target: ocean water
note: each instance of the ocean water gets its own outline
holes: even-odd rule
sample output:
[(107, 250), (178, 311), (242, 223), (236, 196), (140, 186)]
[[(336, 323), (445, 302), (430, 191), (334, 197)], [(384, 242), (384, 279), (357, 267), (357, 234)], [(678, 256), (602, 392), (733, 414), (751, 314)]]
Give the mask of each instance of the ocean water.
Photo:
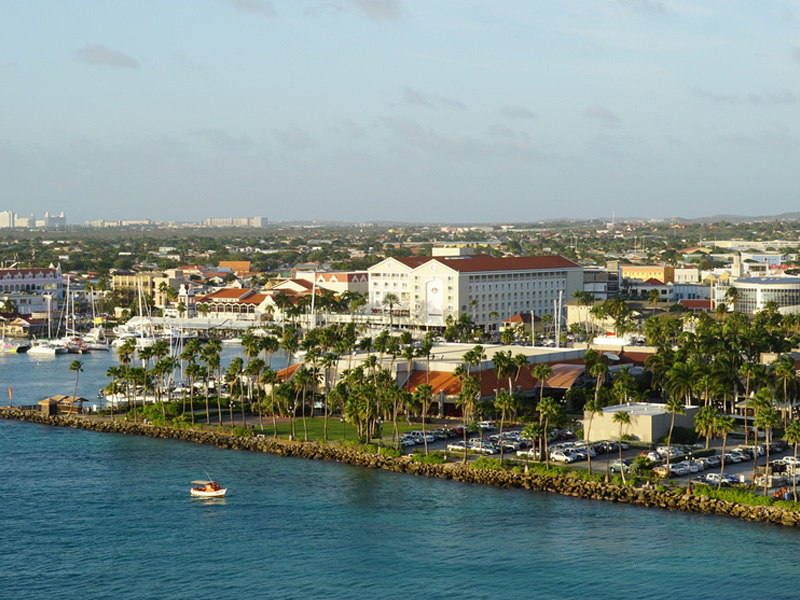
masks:
[[(517, 490), (507, 490), (365, 469), (341, 464), (292, 459), (184, 443), (0, 420), (0, 479), (6, 487), (0, 515), (0, 598), (121, 598), (130, 599), (219, 597), (224, 598), (533, 598), (798, 599), (799, 531), (717, 517), (668, 512)], [(207, 472), (230, 489), (224, 500), (200, 500), (189, 497), (190, 480), (205, 477)]]

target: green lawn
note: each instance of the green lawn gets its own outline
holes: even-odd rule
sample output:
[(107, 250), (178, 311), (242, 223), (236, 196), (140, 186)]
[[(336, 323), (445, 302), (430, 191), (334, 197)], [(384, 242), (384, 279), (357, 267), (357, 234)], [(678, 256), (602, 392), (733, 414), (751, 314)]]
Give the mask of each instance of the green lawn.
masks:
[[(334, 440), (357, 441), (356, 429), (351, 423), (343, 423), (339, 417), (328, 417), (328, 440)], [(323, 440), (324, 417), (320, 416), (306, 418), (309, 439), (318, 440)], [(388, 444), (394, 436), (393, 431), (393, 423), (385, 422), (382, 428), (382, 439)], [(400, 434), (415, 430), (421, 430), (421, 426), (417, 424), (408, 425), (407, 421), (398, 422), (398, 430)], [(279, 438), (288, 439), (290, 432), (290, 422), (279, 423), (277, 429)], [(264, 417), (263, 433), (271, 437), (274, 432), (271, 417)], [(304, 435), (302, 419), (298, 417), (296, 421), (296, 429), (297, 439), (302, 440)], [(249, 415), (248, 420), (248, 425), (255, 425), (257, 434), (262, 432), (258, 425), (258, 416)], [(435, 427), (426, 424), (426, 431)], [(239, 424), (241, 415), (237, 415), (236, 420)]]

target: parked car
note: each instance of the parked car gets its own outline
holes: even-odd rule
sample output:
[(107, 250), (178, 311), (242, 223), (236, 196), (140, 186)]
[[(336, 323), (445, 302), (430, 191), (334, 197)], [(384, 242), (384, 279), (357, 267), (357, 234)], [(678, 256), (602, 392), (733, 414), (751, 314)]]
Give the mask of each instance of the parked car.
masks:
[(577, 457), (573, 454), (565, 450), (556, 450), (551, 452), (550, 453), (550, 459), (557, 462), (571, 463), (576, 461)]
[(653, 469), (653, 473), (662, 478), (667, 477), (669, 473), (669, 471), (666, 466), (667, 465), (662, 465), (658, 466)]
[(688, 475), (691, 473), (690, 467), (688, 465), (680, 463), (670, 464), (670, 469), (673, 474), (677, 476), (681, 476)]
[(523, 458), (537, 460), (539, 459), (539, 450), (529, 449), (531, 450), (519, 450), (515, 453), (518, 457)]
[(424, 443), (425, 439), (429, 443), (434, 442), (436, 438), (429, 432), (424, 432), (417, 430), (412, 431), (407, 434), (414, 438), (417, 438), (421, 440), (419, 443)]
[(463, 441), (458, 441), (460, 442), (455, 442), (447, 444), (446, 449), (449, 452), (461, 452), (463, 453), (466, 446)]
[(622, 460), (622, 462), (618, 459), (610, 463), (608, 470), (612, 473), (628, 472), (633, 461), (627, 460)]

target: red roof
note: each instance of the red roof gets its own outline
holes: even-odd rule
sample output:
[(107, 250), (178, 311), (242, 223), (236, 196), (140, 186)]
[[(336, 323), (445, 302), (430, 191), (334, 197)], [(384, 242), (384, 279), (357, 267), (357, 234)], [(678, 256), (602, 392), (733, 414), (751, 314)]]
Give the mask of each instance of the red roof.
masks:
[(576, 268), (580, 266), (568, 259), (558, 255), (547, 255), (545, 256), (508, 257), (499, 258), (482, 256), (464, 257), (439, 257), (432, 259), (440, 262), (459, 272), (526, 270), (534, 270)]
[(693, 309), (712, 310), (712, 301), (709, 299), (685, 299), (678, 302), (687, 308)]
[(254, 290), (247, 288), (225, 288), (217, 291), (212, 292), (197, 299), (197, 302), (204, 302), (224, 300), (236, 301), (240, 301), (254, 294)]
[[(529, 324), (531, 321), (531, 313), (521, 313), (508, 318), (503, 320), (503, 323), (522, 323)], [(534, 315), (534, 322), (540, 322), (541, 318)]]

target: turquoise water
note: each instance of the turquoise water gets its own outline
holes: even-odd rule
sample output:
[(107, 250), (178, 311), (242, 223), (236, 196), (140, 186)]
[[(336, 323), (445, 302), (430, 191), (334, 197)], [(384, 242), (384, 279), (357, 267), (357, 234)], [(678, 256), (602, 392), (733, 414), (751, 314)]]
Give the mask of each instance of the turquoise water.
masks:
[[(194, 598), (213, 593), (225, 598), (456, 598), (734, 598), (797, 598), (798, 531), (777, 527), (681, 513), (671, 513), (514, 490), (504, 490), (369, 470), (340, 464), (289, 459), (176, 442), (0, 421), (0, 444), (6, 492), (0, 522), (4, 543), (0, 563), (0, 595), (9, 598)], [(189, 482), (207, 470), (230, 489), (226, 500), (206, 501), (189, 498)]]
[[(797, 530), (714, 517), (666, 512), (515, 490), (506, 490), (364, 469), (340, 464), (289, 459), (178, 442), (0, 421), (0, 472), (6, 488), (0, 518), (3, 542), (0, 558), (0, 597), (5, 598), (269, 598), (604, 598), (798, 599), (797, 565), (800, 560)], [(189, 497), (190, 480), (205, 476), (206, 470), (230, 489), (226, 500), (203, 501)], [(18, 376), (26, 363), (18, 362), (12, 370)], [(0, 376), (11, 376), (0, 364)], [(61, 378), (59, 364), (52, 378)]]

